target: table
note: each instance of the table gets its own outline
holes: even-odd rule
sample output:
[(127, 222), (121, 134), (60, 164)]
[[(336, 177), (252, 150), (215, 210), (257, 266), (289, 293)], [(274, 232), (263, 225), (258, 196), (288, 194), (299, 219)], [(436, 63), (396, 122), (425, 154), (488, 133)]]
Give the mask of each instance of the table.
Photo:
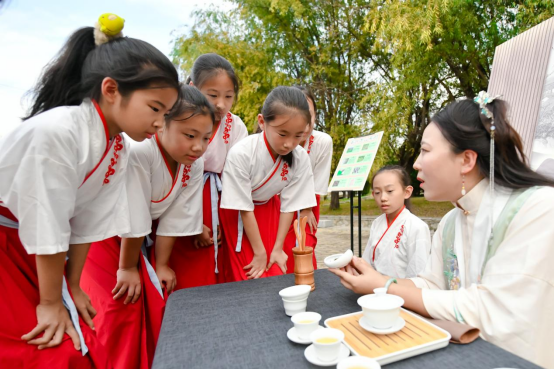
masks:
[[(293, 325), (289, 317), (285, 315), (282, 301), (278, 293), (283, 288), (294, 285), (294, 274), (275, 277), (180, 290), (172, 294), (168, 301), (152, 369), (171, 368), (241, 368), (320, 368), (309, 363), (304, 356), (304, 350), (307, 346), (295, 344), (287, 339), (286, 332)], [(467, 368), (535, 368), (539, 367), (488, 342), (479, 339), (468, 345), (449, 344), (446, 348), (383, 366), (388, 369), (419, 368), (446, 368), (450, 369)], [(342, 286), (338, 277), (326, 270), (317, 270), (315, 274), (316, 290), (309, 294), (307, 311), (316, 311), (322, 315), (322, 323), (327, 318), (361, 310), (355, 301), (359, 296)]]

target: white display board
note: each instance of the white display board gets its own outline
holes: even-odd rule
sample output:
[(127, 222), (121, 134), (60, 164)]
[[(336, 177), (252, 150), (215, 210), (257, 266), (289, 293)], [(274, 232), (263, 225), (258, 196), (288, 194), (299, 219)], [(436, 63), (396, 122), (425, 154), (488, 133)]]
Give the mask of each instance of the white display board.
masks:
[(362, 191), (366, 182), (372, 166), (384, 132), (381, 131), (371, 135), (357, 138), (352, 138), (348, 140), (329, 186), (328, 191)]

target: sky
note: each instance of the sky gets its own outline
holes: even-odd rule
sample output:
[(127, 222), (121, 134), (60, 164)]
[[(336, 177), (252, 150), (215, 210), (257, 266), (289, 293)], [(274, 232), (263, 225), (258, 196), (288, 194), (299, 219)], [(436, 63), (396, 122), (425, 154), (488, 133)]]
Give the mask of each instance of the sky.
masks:
[(125, 19), (124, 35), (147, 41), (169, 56), (172, 48), (172, 43), (176, 36), (184, 33), (195, 23), (190, 13), (197, 9), (202, 9), (212, 6), (218, 8), (228, 9), (232, 6), (224, 0), (98, 0), (91, 1), (75, 0), (8, 0), (4, 0), (0, 12), (0, 138), (18, 125), (28, 106), (28, 99), (23, 98), (27, 91), (34, 86), (44, 66), (56, 55), (72, 32), (81, 27), (94, 25), (100, 15), (104, 13), (115, 13)]

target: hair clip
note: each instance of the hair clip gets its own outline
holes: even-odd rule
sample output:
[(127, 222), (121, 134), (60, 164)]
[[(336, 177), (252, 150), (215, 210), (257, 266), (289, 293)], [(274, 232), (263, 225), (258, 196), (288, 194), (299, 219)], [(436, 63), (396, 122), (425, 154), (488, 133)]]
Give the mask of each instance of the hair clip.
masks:
[(122, 31), (124, 27), (125, 20), (117, 15), (112, 13), (103, 13), (98, 19), (98, 21), (95, 25), (94, 35), (95, 43), (98, 46), (102, 44), (123, 36)]
[(496, 99), (502, 96), (498, 95), (494, 97), (491, 97), (487, 92), (483, 91), (482, 91), (474, 98), (474, 102), (478, 104), (481, 109), (481, 114), (485, 115), (488, 118), (492, 120), (493, 116), (492, 112), (488, 109), (486, 105), (491, 103)]

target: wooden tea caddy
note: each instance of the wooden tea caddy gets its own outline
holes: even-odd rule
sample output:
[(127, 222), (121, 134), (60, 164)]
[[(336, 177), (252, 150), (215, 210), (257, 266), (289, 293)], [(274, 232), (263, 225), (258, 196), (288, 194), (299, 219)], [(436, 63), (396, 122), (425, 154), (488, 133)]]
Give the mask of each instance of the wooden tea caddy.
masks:
[(313, 248), (305, 246), (306, 238), (306, 231), (305, 229), (307, 221), (307, 217), (303, 217), (300, 221), (300, 231), (299, 228), (299, 222), (297, 218), (294, 222), (294, 230), (298, 242), (298, 246), (292, 249), (294, 259), (294, 263), (295, 285), (311, 285), (311, 291), (315, 290), (314, 270), (312, 261), (313, 257)]

